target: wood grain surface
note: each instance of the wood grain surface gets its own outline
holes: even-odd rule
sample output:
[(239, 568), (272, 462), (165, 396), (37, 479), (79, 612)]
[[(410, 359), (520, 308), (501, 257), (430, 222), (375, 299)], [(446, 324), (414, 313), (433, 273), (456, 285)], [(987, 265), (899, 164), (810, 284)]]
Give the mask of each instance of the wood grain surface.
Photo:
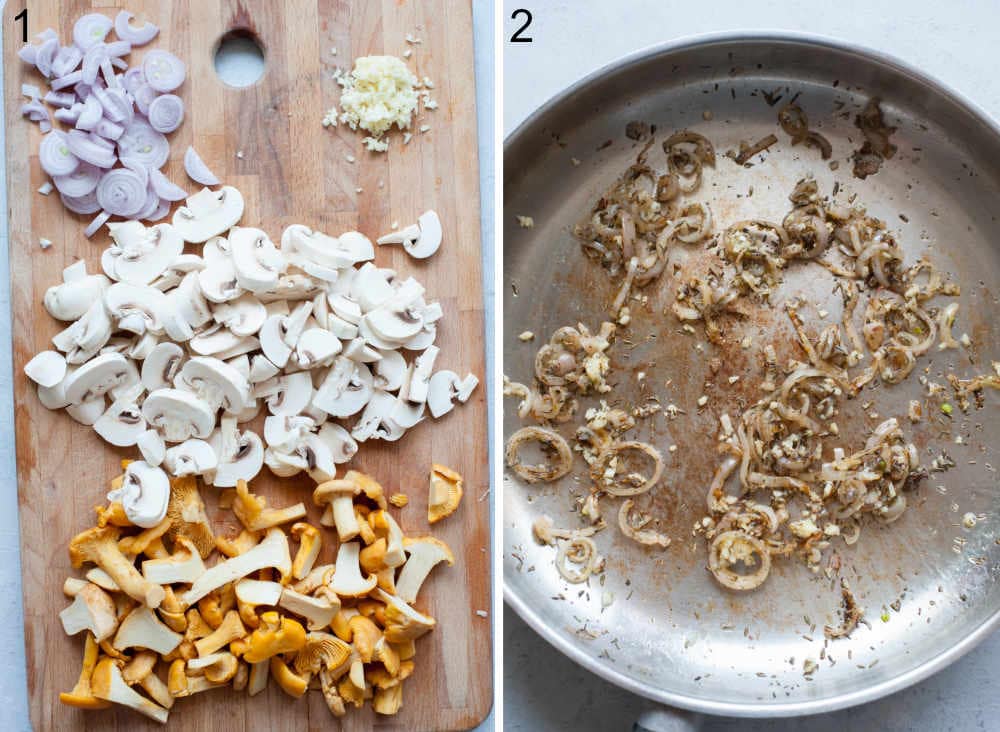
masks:
[[(388, 231), (392, 222), (409, 223), (429, 207), (438, 211), (444, 228), (443, 248), (429, 261), (413, 261), (398, 247), (378, 248), (376, 263), (419, 278), (446, 313), (438, 331), (438, 367), (485, 377), (476, 124), (470, 2), (457, 0), (257, 1), (197, 0), (174, 2), (93, 3), (69, 0), (27, 2), (30, 35), (52, 26), (67, 43), (76, 17), (97, 10), (112, 16), (124, 7), (159, 24), (162, 33), (149, 47), (172, 51), (188, 64), (188, 79), (178, 92), (189, 110), (182, 128), (170, 136), (171, 157), (163, 172), (192, 192), (198, 189), (183, 173), (182, 154), (192, 143), (223, 182), (240, 188), (247, 203), (242, 225), (264, 228), (276, 242), (287, 225), (300, 222), (334, 235), (355, 228), (374, 238)], [(82, 257), (94, 273), (109, 239), (104, 231), (89, 241), (81, 233), (89, 219), (66, 212), (57, 196), (35, 193), (46, 177), (37, 163), (38, 127), (20, 119), (20, 84), (41, 82), (40, 75), (16, 61), (21, 35), (12, 18), (25, 7), (23, 0), (11, 0), (4, 9), (4, 68), (9, 198), (16, 441), (30, 713), (35, 730), (155, 729), (158, 725), (127, 710), (83, 712), (59, 704), (58, 693), (73, 688), (79, 669), (84, 639), (64, 635), (56, 613), (67, 604), (60, 587), (72, 571), (65, 548), (71, 536), (94, 524), (93, 506), (103, 502), (109, 479), (120, 473), (119, 460), (138, 451), (109, 447), (89, 428), (42, 407), (21, 368), (62, 328), (41, 306), (45, 288), (61, 281), (61, 269)], [(491, 609), (486, 390), (482, 385), (468, 403), (436, 423), (428, 419), (394, 444), (366, 443), (350, 466), (376, 475), (390, 493), (404, 491), (412, 499), (406, 509), (392, 509), (407, 534), (434, 534), (452, 546), (458, 562), (431, 575), (416, 606), (438, 618), (437, 630), (417, 642), (416, 672), (406, 683), (403, 708), (397, 717), (376, 717), (369, 707), (335, 721), (317, 691), (295, 701), (273, 684), (255, 699), (223, 689), (177, 701), (168, 725), (187, 730), (267, 730), (338, 729), (449, 730), (469, 728), (485, 717), (492, 697), (490, 621), (474, 611)], [(410, 69), (435, 81), (433, 95), (441, 106), (415, 121), (432, 127), (405, 147), (394, 134), (388, 155), (365, 152), (359, 134), (320, 126), (325, 110), (340, 97), (330, 72), (366, 54), (401, 54), (411, 47)], [(221, 37), (230, 30), (254, 35), (265, 51), (266, 73), (253, 87), (227, 88), (214, 72), (213, 57)], [(450, 465), (466, 476), (466, 497), (456, 514), (430, 529), (426, 520), (427, 483), (431, 461)], [(313, 484), (307, 476), (279, 480), (265, 468), (251, 486), (277, 507), (304, 500), (314, 524), (320, 519), (309, 498)], [(216, 509), (215, 489), (201, 490), (220, 531), (236, 529), (231, 513)], [(329, 561), (336, 541), (328, 530), (321, 561)], [(417, 46), (404, 42), (407, 32), (423, 39)], [(51, 239), (53, 247), (41, 251), (38, 237)], [(129, 58), (133, 65), (142, 57), (142, 47)]]

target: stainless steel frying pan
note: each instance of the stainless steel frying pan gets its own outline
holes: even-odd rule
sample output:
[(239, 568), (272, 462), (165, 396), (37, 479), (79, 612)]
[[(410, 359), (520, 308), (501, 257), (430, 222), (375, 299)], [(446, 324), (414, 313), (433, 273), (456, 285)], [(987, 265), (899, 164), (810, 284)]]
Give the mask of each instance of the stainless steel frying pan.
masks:
[[(689, 411), (687, 416), (640, 429), (638, 438), (676, 446), (653, 506), (675, 541), (668, 551), (644, 550), (609, 528), (595, 539), (609, 561), (605, 585), (569, 586), (554, 571), (554, 551), (531, 540), (531, 521), (544, 512), (559, 525), (574, 526), (570, 480), (530, 487), (507, 474), (504, 486), (505, 599), (537, 631), (565, 654), (613, 683), (669, 705), (716, 714), (747, 716), (779, 716), (829, 711), (874, 699), (913, 684), (966, 653), (1000, 622), (999, 468), (1000, 400), (990, 393), (986, 408), (955, 419), (951, 431), (942, 435), (927, 422), (911, 426), (905, 419), (907, 401), (920, 395), (916, 382), (865, 392), (853, 409), (901, 417), (928, 464), (944, 446), (957, 465), (924, 481), (901, 520), (889, 527), (866, 526), (857, 546), (837, 548), (869, 624), (824, 648), (823, 623), (838, 624), (839, 596), (832, 582), (794, 561), (778, 563), (763, 589), (746, 595), (726, 592), (707, 574), (704, 541), (691, 537), (715, 460), (713, 444), (719, 410), (736, 392), (715, 386), (707, 409), (694, 408), (706, 380), (720, 383), (737, 374), (743, 383), (759, 382), (758, 351), (770, 341), (782, 356), (796, 355), (780, 308), (735, 326), (754, 339), (751, 351), (696, 349), (700, 338), (682, 334), (653, 287), (648, 311), (636, 315), (628, 341), (616, 347), (617, 396), (633, 404), (650, 392)], [(826, 195), (838, 180), (841, 201), (854, 193), (897, 232), (910, 262), (925, 250), (963, 284), (957, 333), (969, 333), (972, 350), (935, 352), (919, 365), (937, 379), (950, 368), (961, 374), (986, 371), (1000, 355), (1000, 128), (973, 104), (912, 68), (882, 54), (821, 38), (793, 34), (756, 33), (706, 36), (637, 53), (584, 79), (541, 108), (509, 137), (505, 146), (504, 373), (528, 382), (538, 342), (524, 344), (516, 336), (528, 328), (543, 337), (564, 324), (599, 324), (614, 294), (602, 269), (584, 257), (569, 230), (639, 152), (624, 130), (633, 119), (657, 125), (659, 140), (679, 128), (706, 133), (720, 152), (774, 133), (781, 141), (747, 170), (720, 156), (700, 195), (713, 208), (718, 228), (752, 215), (780, 220), (795, 181), (812, 172)], [(861, 143), (852, 119), (871, 95), (879, 95), (900, 153), (865, 182), (851, 178), (849, 156)], [(832, 171), (815, 150), (792, 146), (779, 128), (763, 93), (795, 96), (813, 123), (832, 143), (839, 170)], [(776, 302), (799, 293), (838, 320), (841, 306), (821, 268), (809, 266), (790, 275)], [(504, 412), (505, 437), (521, 425), (509, 401)], [(858, 439), (873, 419), (860, 414), (848, 427)], [(806, 657), (820, 664), (809, 679), (802, 674)], [(531, 215), (536, 227), (519, 228), (515, 215)], [(708, 372), (713, 355), (723, 362), (719, 375)], [(961, 524), (966, 512), (979, 517), (971, 530)], [(646, 391), (640, 393), (639, 372), (645, 372)]]

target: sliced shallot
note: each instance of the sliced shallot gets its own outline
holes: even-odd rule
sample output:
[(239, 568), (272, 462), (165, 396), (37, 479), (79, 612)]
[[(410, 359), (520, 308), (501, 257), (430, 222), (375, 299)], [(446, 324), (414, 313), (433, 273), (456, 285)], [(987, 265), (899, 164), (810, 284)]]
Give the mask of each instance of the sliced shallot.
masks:
[(65, 108), (70, 108), (77, 101), (74, 93), (70, 92), (49, 91), (44, 97), (44, 101), (56, 107)]
[(52, 74), (52, 64), (56, 54), (59, 49), (59, 44), (58, 40), (53, 38), (45, 41), (39, 46), (35, 58), (35, 65), (39, 72), (43, 74), (46, 78), (50, 78)]
[(79, 115), (75, 127), (80, 130), (89, 131), (93, 131), (103, 115), (103, 109), (98, 99), (94, 96), (88, 96), (84, 101), (82, 110)]
[(60, 198), (64, 206), (69, 210), (78, 214), (85, 215), (95, 213), (101, 208), (97, 201), (96, 190), (78, 197), (69, 196), (61, 192)]
[[(94, 191), (103, 174), (103, 170), (85, 162), (80, 162), (76, 169), (69, 174), (53, 176), (53, 182), (60, 193), (73, 199), (78, 199)], [(96, 204), (96, 196), (94, 200)]]
[(124, 74), (122, 80), (122, 85), (129, 93), (134, 95), (137, 89), (146, 83), (144, 73), (141, 67), (134, 67), (127, 70)]
[(53, 59), (51, 66), (52, 77), (61, 77), (74, 71), (79, 65), (83, 57), (83, 52), (74, 45), (61, 47)]
[(220, 181), (212, 172), (193, 148), (189, 146), (184, 157), (184, 164), (185, 170), (190, 178), (196, 182), (206, 186), (218, 185)]
[(170, 212), (171, 206), (171, 202), (164, 199), (161, 199), (155, 211), (148, 216), (148, 221), (155, 222), (161, 220)]
[(151, 86), (157, 91), (163, 93), (172, 91), (180, 86), (185, 78), (186, 68), (183, 62), (174, 55), (166, 51), (155, 49), (148, 52), (143, 60), (143, 68), (147, 82)]
[(164, 94), (154, 99), (148, 109), (148, 120), (151, 127), (162, 133), (174, 132), (181, 124), (184, 118), (184, 105), (180, 97), (172, 94)]
[[(529, 483), (548, 482), (556, 480), (567, 474), (572, 466), (572, 452), (566, 440), (559, 434), (549, 429), (532, 426), (521, 428), (511, 436), (506, 447), (505, 457), (507, 464), (516, 474)], [(525, 465), (521, 462), (519, 453), (522, 443), (535, 441), (556, 453), (557, 460), (552, 464)]]
[(158, 97), (158, 92), (150, 86), (144, 80), (132, 93), (136, 108), (144, 115), (148, 115), (150, 106), (154, 100)]
[(91, 13), (80, 17), (76, 22), (73, 29), (73, 39), (76, 46), (85, 51), (97, 44), (102, 43), (114, 24), (108, 16), (98, 13)]
[(116, 161), (113, 150), (109, 150), (85, 133), (78, 130), (71, 130), (66, 134), (70, 151), (78, 158), (101, 168), (112, 168)]
[(116, 16), (114, 22), (115, 32), (120, 39), (127, 41), (133, 46), (140, 46), (148, 43), (154, 39), (159, 33), (159, 27), (149, 22), (138, 28), (131, 25), (131, 21), (135, 16), (131, 13), (122, 9)]
[(116, 140), (120, 138), (124, 131), (124, 127), (106, 119), (101, 119), (94, 131), (99, 136), (108, 140)]
[(85, 237), (88, 238), (92, 237), (110, 218), (111, 214), (106, 211), (103, 211), (89, 223), (84, 231)]
[(68, 144), (67, 136), (63, 132), (56, 130), (46, 135), (39, 147), (39, 162), (44, 171), (52, 176), (67, 175), (75, 170), (79, 164), (78, 158), (72, 153)]
[(169, 202), (179, 201), (187, 197), (188, 193), (179, 186), (168, 179), (162, 172), (157, 169), (149, 169), (150, 185), (160, 198)]
[(98, 202), (105, 211), (111, 214), (126, 217), (131, 217), (138, 213), (145, 205), (147, 196), (145, 186), (140, 175), (134, 171), (126, 168), (117, 168), (106, 172), (98, 184), (96, 192)]
[(104, 90), (95, 90), (94, 92), (104, 111), (104, 115), (113, 122), (122, 124), (127, 128), (134, 119), (134, 112), (132, 102), (122, 88), (111, 88)]
[[(65, 88), (77, 85), (82, 82), (82, 71), (77, 70), (65, 75), (52, 80), (50, 84), (51, 89), (58, 91)], [(79, 90), (75, 90), (80, 98), (87, 95), (80, 94)]]
[(150, 168), (159, 168), (163, 166), (169, 157), (169, 143), (163, 135), (150, 127), (148, 123), (137, 116), (118, 140), (118, 148), (120, 157), (127, 157)]

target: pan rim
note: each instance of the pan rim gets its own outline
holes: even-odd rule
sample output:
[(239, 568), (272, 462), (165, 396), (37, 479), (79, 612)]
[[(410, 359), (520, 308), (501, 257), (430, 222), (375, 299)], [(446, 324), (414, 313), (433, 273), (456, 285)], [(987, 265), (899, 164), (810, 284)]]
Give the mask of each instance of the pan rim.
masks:
[[(584, 652), (580, 647), (546, 623), (504, 577), (503, 582), (504, 600), (535, 632), (571, 660), (613, 684), (654, 701), (685, 709), (715, 715), (762, 718), (787, 717), (836, 711), (879, 699), (906, 688), (945, 668), (973, 649), (1000, 625), (1000, 608), (965, 636), (961, 641), (910, 670), (859, 690), (805, 701), (757, 703), (730, 702), (688, 695), (645, 683)], [(504, 140), (504, 153), (519, 142), (542, 118), (569, 98), (606, 75), (663, 55), (709, 45), (738, 42), (797, 44), (853, 54), (919, 81), (964, 111), (1000, 139), (1000, 124), (979, 105), (949, 85), (891, 54), (867, 46), (820, 34), (772, 29), (752, 29), (737, 31), (724, 31), (685, 36), (675, 40), (642, 48), (621, 57), (576, 80), (535, 109)]]

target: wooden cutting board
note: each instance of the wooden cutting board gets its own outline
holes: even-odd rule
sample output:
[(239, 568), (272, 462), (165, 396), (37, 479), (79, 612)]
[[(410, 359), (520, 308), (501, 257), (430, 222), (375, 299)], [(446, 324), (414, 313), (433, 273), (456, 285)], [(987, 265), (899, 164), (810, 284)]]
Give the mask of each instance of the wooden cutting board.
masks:
[[(247, 203), (242, 225), (264, 228), (276, 242), (287, 225), (300, 222), (332, 234), (355, 228), (375, 239), (396, 221), (405, 226), (430, 207), (439, 213), (445, 233), (441, 251), (428, 261), (413, 261), (398, 247), (378, 248), (376, 263), (418, 278), (446, 312), (436, 339), (442, 350), (436, 366), (485, 378), (478, 180), (471, 4), (452, 0), (314, 0), (303, 2), (201, 0), (94, 4), (70, 0), (33, 0), (27, 4), (30, 36), (52, 26), (66, 42), (79, 15), (97, 10), (111, 17), (123, 6), (158, 23), (162, 33), (150, 46), (171, 51), (188, 63), (188, 79), (179, 91), (189, 110), (182, 128), (170, 136), (171, 158), (163, 172), (193, 193), (198, 187), (184, 176), (182, 154), (192, 143), (219, 178), (241, 190)], [(57, 695), (74, 687), (84, 642), (64, 635), (56, 613), (67, 604), (60, 587), (72, 571), (65, 548), (72, 535), (94, 524), (93, 506), (103, 502), (109, 479), (120, 473), (119, 459), (137, 456), (137, 450), (108, 447), (91, 429), (42, 407), (21, 368), (61, 327), (41, 306), (46, 288), (61, 281), (62, 268), (82, 257), (91, 272), (100, 272), (99, 256), (110, 241), (104, 232), (87, 241), (82, 232), (89, 218), (69, 214), (54, 195), (36, 194), (45, 177), (37, 162), (38, 127), (19, 118), (21, 83), (41, 84), (40, 76), (17, 61), (23, 0), (14, 0), (3, 11), (16, 437), (30, 716), (36, 730), (154, 729), (160, 726), (127, 710), (83, 712), (60, 705)], [(418, 642), (417, 670), (405, 686), (403, 710), (390, 719), (354, 709), (338, 724), (316, 691), (294, 701), (273, 684), (255, 699), (224, 689), (177, 701), (168, 724), (191, 731), (336, 729), (455, 730), (471, 727), (486, 715), (492, 697), (490, 620), (475, 613), (491, 608), (486, 393), (482, 385), (470, 401), (439, 421), (424, 421), (395, 444), (366, 443), (351, 466), (376, 475), (390, 493), (405, 491), (412, 501), (404, 510), (392, 509), (408, 535), (433, 533), (453, 547), (457, 564), (435, 570), (416, 605), (438, 619), (438, 629)], [(350, 68), (355, 57), (385, 53), (401, 56), (409, 47), (414, 53), (407, 63), (419, 77), (431, 77), (439, 107), (416, 121), (432, 128), (404, 147), (394, 134), (388, 155), (364, 152), (359, 133), (321, 127), (325, 110), (340, 99), (332, 74), (335, 64)], [(231, 31), (255, 36), (265, 51), (266, 70), (259, 82), (243, 90), (225, 86), (215, 73), (212, 57), (222, 36)], [(466, 476), (466, 496), (458, 512), (430, 530), (426, 520), (427, 483), (431, 461), (450, 465)], [(320, 514), (311, 506), (309, 477), (280, 480), (265, 468), (251, 486), (277, 507), (304, 500), (316, 525)], [(229, 512), (217, 510), (213, 488), (202, 490), (220, 530), (237, 528)], [(323, 562), (330, 559), (334, 537), (326, 530)], [(407, 32), (423, 40), (419, 45), (405, 43)], [(40, 236), (54, 242), (47, 251), (39, 247)]]

